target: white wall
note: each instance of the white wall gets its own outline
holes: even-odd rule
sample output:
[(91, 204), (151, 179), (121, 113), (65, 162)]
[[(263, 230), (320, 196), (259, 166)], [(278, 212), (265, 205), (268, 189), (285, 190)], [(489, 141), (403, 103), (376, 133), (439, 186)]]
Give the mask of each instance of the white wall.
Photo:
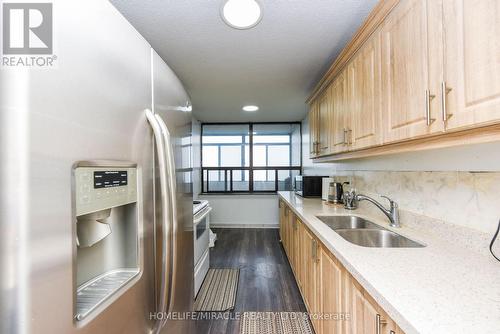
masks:
[[(303, 149), (304, 174), (315, 175), (330, 175), (342, 180), (348, 180), (356, 190), (372, 196), (387, 195), (399, 203), (401, 209), (420, 215), (453, 224), (467, 227), (491, 234), (495, 231), (500, 215), (500, 142), (416, 152), (353, 160), (335, 163), (313, 163), (308, 157), (308, 149)], [(309, 128), (306, 119), (303, 123), (304, 145), (309, 145)]]
[(243, 195), (232, 195), (199, 195), (200, 199), (208, 200), (213, 209), (210, 218), (212, 227), (279, 227), (278, 196), (273, 194)]

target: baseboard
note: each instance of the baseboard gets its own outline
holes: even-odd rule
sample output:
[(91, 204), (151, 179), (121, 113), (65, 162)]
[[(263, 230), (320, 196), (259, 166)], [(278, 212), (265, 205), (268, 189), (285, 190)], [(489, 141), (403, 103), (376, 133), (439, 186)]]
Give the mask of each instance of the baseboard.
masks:
[(247, 223), (222, 223), (210, 222), (210, 227), (213, 228), (264, 228), (275, 229), (279, 228), (279, 223), (273, 224), (267, 224)]

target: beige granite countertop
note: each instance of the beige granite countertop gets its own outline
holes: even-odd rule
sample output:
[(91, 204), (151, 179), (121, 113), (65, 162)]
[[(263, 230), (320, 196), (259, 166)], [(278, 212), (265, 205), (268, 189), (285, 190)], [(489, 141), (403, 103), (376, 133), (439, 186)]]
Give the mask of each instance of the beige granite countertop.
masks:
[[(448, 231), (443, 235), (433, 230), (429, 231), (409, 222), (402, 216), (402, 228), (390, 228), (387, 219), (372, 208), (371, 204), (362, 202), (359, 209), (352, 211), (346, 210), (341, 206), (329, 205), (319, 199), (310, 199), (297, 196), (292, 192), (279, 192), (279, 197), (285, 201), (308, 227), (341, 262), (345, 267), (380, 305), (407, 334), (416, 333), (444, 333), (448, 334), (471, 333), (500, 333), (500, 264), (490, 256), (476, 252), (464, 246), (459, 238)], [(317, 218), (316, 215), (353, 215), (369, 219), (382, 226), (426, 245), (426, 248), (370, 248), (358, 246), (345, 240)]]

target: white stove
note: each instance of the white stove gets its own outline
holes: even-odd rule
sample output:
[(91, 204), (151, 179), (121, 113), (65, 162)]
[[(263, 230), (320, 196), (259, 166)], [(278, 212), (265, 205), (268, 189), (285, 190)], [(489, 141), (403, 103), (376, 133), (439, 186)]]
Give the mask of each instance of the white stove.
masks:
[(194, 227), (193, 225), (194, 251), (194, 262), (195, 266), (194, 273), (194, 280), (195, 296), (196, 296), (207, 273), (209, 268), (209, 247), (210, 237), (209, 214), (212, 209), (209, 205), (209, 202), (205, 200), (195, 200), (193, 203), (193, 219)]
[(195, 215), (200, 211), (209, 205), (209, 202), (206, 200), (194, 200), (193, 203), (193, 214)]

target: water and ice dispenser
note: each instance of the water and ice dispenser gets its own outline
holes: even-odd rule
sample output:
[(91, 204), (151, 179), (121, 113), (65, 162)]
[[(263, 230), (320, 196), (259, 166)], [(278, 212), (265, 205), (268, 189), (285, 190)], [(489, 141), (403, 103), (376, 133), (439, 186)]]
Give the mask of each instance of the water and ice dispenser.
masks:
[(87, 164), (83, 163), (74, 168), (74, 183), (76, 218), (76, 280), (75, 293), (76, 297), (75, 316), (76, 321), (82, 320), (119, 292), (126, 288), (128, 283), (139, 273), (137, 191), (137, 170), (134, 164), (101, 165), (93, 163)]

